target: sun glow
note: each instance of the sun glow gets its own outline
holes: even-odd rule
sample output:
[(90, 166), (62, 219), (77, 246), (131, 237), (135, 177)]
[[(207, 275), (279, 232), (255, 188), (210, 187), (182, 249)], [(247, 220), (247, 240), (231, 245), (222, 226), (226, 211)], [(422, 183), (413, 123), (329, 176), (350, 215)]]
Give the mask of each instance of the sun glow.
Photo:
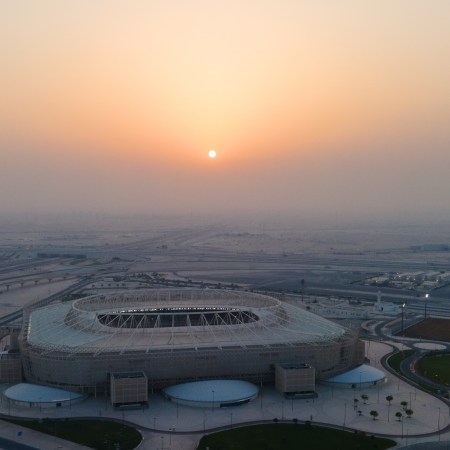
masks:
[(210, 150), (208, 153), (209, 158), (213, 159), (215, 158), (217, 154), (215, 150)]

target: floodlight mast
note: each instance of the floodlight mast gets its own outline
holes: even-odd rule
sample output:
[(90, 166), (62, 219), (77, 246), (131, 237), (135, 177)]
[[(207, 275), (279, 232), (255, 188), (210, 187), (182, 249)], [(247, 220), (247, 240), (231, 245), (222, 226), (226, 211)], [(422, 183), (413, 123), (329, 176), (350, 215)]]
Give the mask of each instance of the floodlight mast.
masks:
[(401, 333), (403, 337), (404, 331), (404, 309), (406, 305), (406, 303), (403, 303), (401, 307), (402, 309), (401, 326)]
[(424, 311), (424, 320), (428, 319), (427, 318), (427, 303), (429, 296), (428, 292), (427, 294), (425, 294)]

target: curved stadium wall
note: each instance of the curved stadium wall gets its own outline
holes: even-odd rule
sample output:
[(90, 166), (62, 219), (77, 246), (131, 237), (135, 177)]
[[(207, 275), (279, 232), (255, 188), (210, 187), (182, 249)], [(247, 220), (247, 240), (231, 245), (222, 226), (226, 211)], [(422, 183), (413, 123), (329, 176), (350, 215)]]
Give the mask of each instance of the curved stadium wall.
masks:
[(274, 365), (280, 363), (309, 364), (315, 368), (317, 379), (324, 379), (343, 372), (362, 363), (364, 358), (364, 347), (356, 332), (270, 296), (239, 291), (185, 289), (187, 290), (163, 290), (129, 291), (106, 295), (97, 295), (77, 300), (24, 311), (24, 322), (20, 339), (20, 347), (25, 378), (29, 382), (86, 392), (99, 393), (108, 389), (109, 374), (113, 372), (145, 371), (152, 389), (182, 382), (205, 379), (226, 378), (239, 379), (262, 383), (274, 380)]

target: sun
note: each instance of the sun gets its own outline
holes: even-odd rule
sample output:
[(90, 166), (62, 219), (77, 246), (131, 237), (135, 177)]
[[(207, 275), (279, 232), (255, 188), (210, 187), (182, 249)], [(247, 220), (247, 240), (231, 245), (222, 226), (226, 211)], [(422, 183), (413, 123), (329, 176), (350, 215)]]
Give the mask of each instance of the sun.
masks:
[(209, 158), (213, 159), (215, 158), (217, 154), (215, 150), (210, 150), (208, 153)]

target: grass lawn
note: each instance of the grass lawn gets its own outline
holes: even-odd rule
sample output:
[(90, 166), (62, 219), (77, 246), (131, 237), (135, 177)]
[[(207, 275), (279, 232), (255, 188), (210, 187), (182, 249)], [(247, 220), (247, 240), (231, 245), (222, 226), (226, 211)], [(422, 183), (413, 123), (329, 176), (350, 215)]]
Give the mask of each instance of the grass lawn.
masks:
[(116, 422), (104, 420), (70, 420), (62, 419), (58, 420), (48, 419), (43, 419), (42, 422), (35, 420), (12, 420), (4, 419), (23, 427), (28, 428), (59, 437), (66, 440), (90, 447), (94, 449), (105, 450), (114, 450), (116, 443), (120, 444), (120, 450), (131, 450), (137, 447), (142, 439), (141, 434), (135, 429)]
[(426, 356), (420, 359), (417, 364), (418, 371), (424, 376), (431, 380), (444, 385), (450, 386), (450, 354), (439, 354), (435, 355)]
[(397, 445), (393, 440), (381, 438), (377, 438), (360, 433), (354, 433), (309, 425), (283, 424), (270, 424), (245, 427), (220, 432), (202, 437), (197, 450), (204, 450), (208, 447), (212, 450), (356, 450), (387, 449)]
[(400, 367), (401, 362), (405, 359), (410, 356), (414, 353), (414, 350), (406, 350), (394, 354), (388, 358), (387, 362), (390, 367), (398, 373), (401, 374)]

